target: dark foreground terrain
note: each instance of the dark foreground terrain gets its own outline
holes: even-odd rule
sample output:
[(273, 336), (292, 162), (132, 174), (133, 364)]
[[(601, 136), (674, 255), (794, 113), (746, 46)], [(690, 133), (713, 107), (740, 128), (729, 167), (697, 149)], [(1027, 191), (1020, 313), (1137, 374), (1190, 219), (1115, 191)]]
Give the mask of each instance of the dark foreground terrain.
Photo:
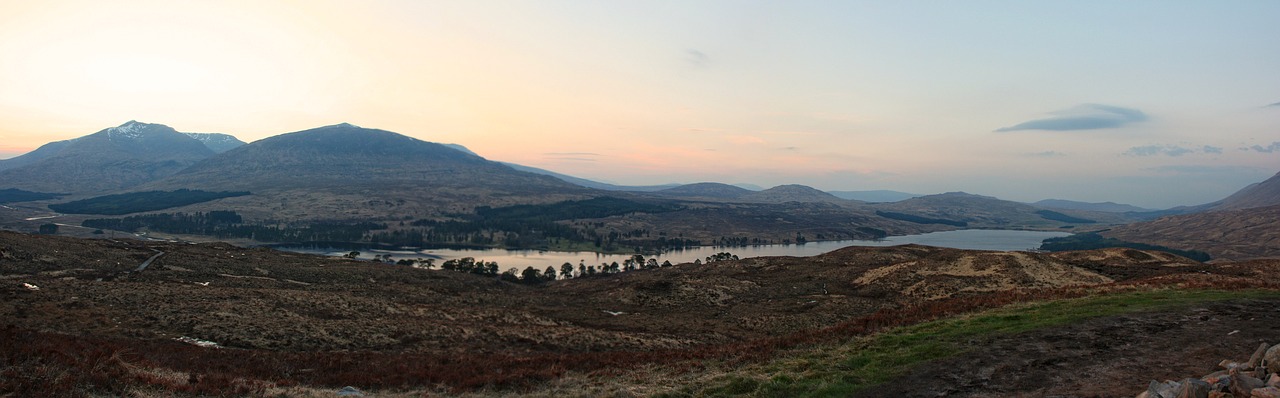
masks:
[[(226, 245), (75, 239), (0, 232), (0, 316), (5, 320), (0, 347), (0, 393), (25, 395), (331, 395), (345, 385), (382, 395), (467, 394), (718, 396), (722, 395), (842, 395), (888, 391), (897, 396), (1010, 395), (1123, 396), (1139, 393), (1150, 379), (1192, 377), (1204, 372), (1172, 366), (1188, 356), (1187, 366), (1206, 366), (1208, 358), (1249, 349), (1260, 339), (1278, 340), (1276, 316), (1254, 312), (1276, 308), (1280, 263), (1263, 261), (1206, 265), (1165, 253), (1120, 249), (1060, 253), (982, 252), (912, 246), (846, 249), (811, 258), (755, 258), (527, 284), (472, 274), (321, 257)], [(1012, 334), (1004, 330), (967, 337), (968, 348), (891, 368), (872, 378), (854, 378), (844, 365), (805, 358), (816, 370), (795, 373), (835, 378), (808, 385), (804, 375), (760, 383), (764, 375), (787, 373), (796, 360), (818, 352), (873, 353), (882, 330), (1024, 303), (1131, 295), (1149, 291), (1196, 300), (1153, 306), (1125, 301), (1105, 311), (1086, 308), (1080, 322), (1041, 325)], [(872, 358), (859, 369), (888, 360)], [(1184, 295), (1180, 292), (1219, 292), (1209, 295)]]

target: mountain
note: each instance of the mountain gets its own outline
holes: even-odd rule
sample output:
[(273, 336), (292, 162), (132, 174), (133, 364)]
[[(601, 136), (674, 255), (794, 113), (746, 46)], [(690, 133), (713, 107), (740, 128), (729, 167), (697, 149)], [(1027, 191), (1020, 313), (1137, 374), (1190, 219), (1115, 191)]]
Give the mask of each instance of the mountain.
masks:
[(721, 183), (707, 182), (688, 184), (672, 188), (653, 192), (655, 194), (668, 197), (709, 199), (726, 200), (737, 200), (754, 192), (740, 187)]
[(344, 123), (270, 137), (215, 155), (172, 176), (133, 190), (199, 189), (209, 191), (250, 191), (252, 195), (197, 205), (193, 209), (232, 209), (253, 218), (332, 220), (361, 219), (416, 218), (473, 212), (477, 206), (498, 206), (549, 202), (598, 196), (592, 190), (567, 183), (553, 177), (523, 172), (444, 145), (423, 141), (389, 131), (364, 128)]
[(1241, 260), (1255, 258), (1280, 257), (1280, 205), (1232, 210), (1213, 211), (1164, 217), (1156, 220), (1119, 226), (1103, 232), (1103, 236), (1127, 241), (1154, 244), (1182, 250), (1197, 250), (1207, 252), (1215, 259)]
[(842, 199), (854, 200), (872, 203), (891, 202), (896, 202), (912, 198), (923, 196), (924, 195), (888, 190), (869, 190), (865, 191), (827, 191), (831, 194)]
[(15, 188), (46, 192), (89, 193), (108, 191), (131, 187), (171, 175), (199, 161), (211, 156), (215, 153), (199, 141), (164, 125), (130, 121), (124, 124), (75, 139), (47, 144), (32, 152), (4, 162), (18, 166), (0, 171), (0, 188)]
[(240, 146), (245, 145), (245, 143), (237, 138), (228, 134), (216, 133), (183, 133), (199, 141), (215, 153), (222, 153)]
[(740, 198), (751, 201), (770, 203), (797, 202), (843, 202), (845, 200), (832, 195), (826, 192), (802, 185), (790, 184), (792, 185), (782, 185), (757, 192), (752, 192)]
[(1120, 204), (1112, 202), (1105, 202), (1095, 203), (1056, 199), (1047, 199), (1032, 203), (1031, 205), (1044, 208), (1067, 210), (1081, 210), (1118, 213), (1131, 212), (1148, 212), (1153, 210), (1126, 204)]
[(1232, 195), (1212, 205), (1209, 210), (1213, 211), (1224, 210), (1235, 210), (1269, 206), (1280, 205), (1280, 173), (1262, 182), (1256, 183), (1244, 188)]

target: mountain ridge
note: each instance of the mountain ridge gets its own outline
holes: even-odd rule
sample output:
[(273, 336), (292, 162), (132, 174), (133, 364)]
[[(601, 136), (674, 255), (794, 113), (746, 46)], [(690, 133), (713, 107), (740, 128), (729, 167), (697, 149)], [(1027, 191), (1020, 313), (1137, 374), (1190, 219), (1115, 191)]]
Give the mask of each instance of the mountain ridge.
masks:
[(47, 144), (29, 153), (9, 161), (18, 160), (19, 166), (0, 171), (0, 188), (16, 188), (47, 192), (87, 193), (102, 192), (131, 187), (173, 174), (199, 161), (211, 156), (215, 153), (199, 141), (162, 124), (143, 123), (131, 120), (119, 126), (108, 128), (74, 139)]

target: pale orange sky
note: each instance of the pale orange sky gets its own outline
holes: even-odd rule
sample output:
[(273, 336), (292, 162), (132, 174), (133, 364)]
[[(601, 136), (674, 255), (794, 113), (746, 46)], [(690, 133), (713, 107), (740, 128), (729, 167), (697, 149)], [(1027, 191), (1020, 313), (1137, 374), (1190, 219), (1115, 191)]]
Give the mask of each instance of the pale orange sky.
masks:
[(959, 190), (1029, 201), (1051, 197), (1095, 201), (1114, 200), (1155, 207), (1208, 202), (1280, 171), (1280, 105), (1280, 55), (1274, 51), (1274, 37), (1280, 37), (1280, 2), (1174, 3), (1157, 2), (1030, 4), (1007, 2), (812, 2), (360, 1), (0, 1), (0, 157), (14, 156), (47, 142), (81, 136), (131, 120), (166, 124), (181, 131), (230, 133), (246, 141), (341, 122), (388, 130), (430, 141), (463, 144), (485, 157), (623, 184), (712, 181), (774, 185), (795, 182), (829, 190), (893, 189), (921, 193)]

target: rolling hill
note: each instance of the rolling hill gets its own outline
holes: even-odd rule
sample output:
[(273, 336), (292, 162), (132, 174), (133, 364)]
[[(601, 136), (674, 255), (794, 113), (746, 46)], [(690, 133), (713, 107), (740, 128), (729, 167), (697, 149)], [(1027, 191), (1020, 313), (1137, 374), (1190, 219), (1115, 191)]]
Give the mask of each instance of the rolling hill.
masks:
[(891, 202), (895, 202), (917, 197), (924, 195), (888, 190), (868, 190), (866, 191), (828, 191), (828, 193), (843, 199), (855, 200), (872, 203)]
[(1057, 228), (1064, 229), (1086, 225), (1120, 223), (1125, 221), (1124, 216), (1112, 213), (1092, 212), (1074, 210), (1050, 211), (1026, 204), (991, 197), (958, 192), (922, 196), (892, 203), (871, 204), (870, 207), (878, 210), (880, 215), (920, 223), (938, 224), (972, 228), (1049, 229)]
[(735, 200), (740, 199), (753, 193), (753, 191), (743, 188), (727, 184), (710, 182), (703, 182), (683, 185), (676, 187), (653, 192), (654, 195), (677, 198), (692, 199), (721, 200)]
[(1031, 205), (1044, 208), (1064, 210), (1078, 210), (1102, 212), (1122, 213), (1129, 212), (1148, 212), (1153, 210), (1130, 205), (1111, 202), (1085, 202), (1057, 199), (1047, 199), (1031, 203)]

